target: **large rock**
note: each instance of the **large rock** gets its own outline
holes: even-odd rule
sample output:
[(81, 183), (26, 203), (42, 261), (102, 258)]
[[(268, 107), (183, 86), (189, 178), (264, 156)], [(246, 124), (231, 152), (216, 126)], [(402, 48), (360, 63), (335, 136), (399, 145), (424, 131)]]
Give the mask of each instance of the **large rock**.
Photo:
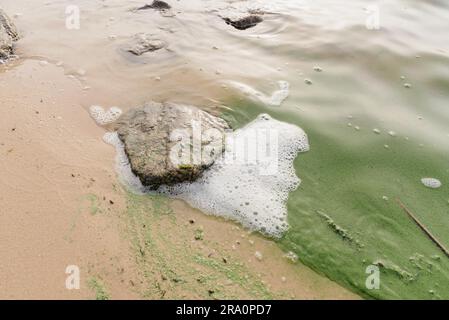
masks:
[(224, 149), (224, 133), (230, 126), (223, 120), (192, 106), (167, 103), (156, 103), (152, 102), (140, 107), (129, 111), (120, 118), (116, 124), (119, 138), (124, 144), (125, 150), (131, 165), (132, 170), (140, 179), (143, 185), (155, 190), (162, 185), (171, 185), (186, 181), (193, 181), (198, 178), (205, 169), (212, 165), (217, 157), (221, 155)]
[(0, 59), (6, 59), (14, 53), (13, 43), (18, 40), (19, 36), (17, 30), (14, 25), (4, 11), (0, 8)]

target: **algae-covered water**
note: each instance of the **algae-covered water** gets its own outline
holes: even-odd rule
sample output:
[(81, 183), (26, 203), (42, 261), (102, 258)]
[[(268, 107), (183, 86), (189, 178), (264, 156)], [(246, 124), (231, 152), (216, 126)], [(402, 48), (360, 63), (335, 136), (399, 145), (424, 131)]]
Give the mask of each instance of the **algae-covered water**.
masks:
[[(387, 134), (375, 135), (370, 128), (377, 123), (372, 117), (360, 115), (359, 121), (367, 124), (358, 132), (346, 125), (347, 120), (343, 117), (338, 121), (326, 123), (326, 133), (321, 130), (322, 122), (299, 116), (296, 111), (278, 111), (273, 113), (277, 118), (300, 125), (308, 132), (312, 150), (296, 158), (295, 167), (298, 175), (303, 180), (300, 188), (290, 194), (288, 205), (288, 218), (290, 229), (279, 243), (285, 249), (296, 253), (300, 260), (319, 272), (367, 297), (377, 298), (412, 299), (449, 298), (449, 260), (407, 215), (395, 199), (400, 199), (443, 244), (448, 244), (448, 221), (449, 209), (447, 184), (437, 190), (425, 188), (419, 180), (425, 176), (438, 176), (443, 182), (447, 177), (447, 155), (436, 147), (419, 147), (414, 139), (406, 140), (402, 137), (391, 137)], [(373, 264), (378, 265), (380, 270), (380, 288), (369, 290), (365, 284), (367, 277), (366, 268)], [(248, 112), (261, 112), (264, 108), (246, 105)], [(391, 147), (387, 150), (383, 144), (387, 144)], [(240, 114), (234, 117), (242, 119)]]
[[(398, 203), (403, 203), (429, 230), (444, 246), (449, 247), (449, 58), (448, 54), (449, 42), (444, 38), (445, 22), (449, 16), (449, 5), (441, 1), (413, 2), (407, 1), (379, 2), (380, 16), (380, 30), (369, 30), (355, 20), (355, 12), (364, 1), (346, 1), (344, 5), (329, 1), (315, 1), (315, 10), (321, 19), (314, 19), (311, 12), (298, 20), (298, 33), (295, 41), (281, 43), (271, 49), (279, 60), (296, 60), (297, 65), (283, 67), (293, 89), (290, 98), (279, 108), (268, 108), (239, 99), (228, 102), (234, 109), (226, 116), (239, 127), (263, 111), (278, 119), (296, 124), (304, 129), (309, 137), (311, 150), (296, 159), (295, 168), (303, 183), (290, 197), (288, 203), (288, 220), (291, 227), (279, 244), (285, 249), (294, 251), (304, 263), (365, 297), (387, 299), (449, 299), (449, 259), (408, 216)], [(370, 265), (378, 265), (380, 272), (380, 289), (368, 289), (365, 283), (369, 275), (365, 272)], [(438, 189), (427, 188), (419, 181), (425, 177), (439, 178), (443, 185)], [(306, 84), (303, 79), (310, 79), (312, 84)]]

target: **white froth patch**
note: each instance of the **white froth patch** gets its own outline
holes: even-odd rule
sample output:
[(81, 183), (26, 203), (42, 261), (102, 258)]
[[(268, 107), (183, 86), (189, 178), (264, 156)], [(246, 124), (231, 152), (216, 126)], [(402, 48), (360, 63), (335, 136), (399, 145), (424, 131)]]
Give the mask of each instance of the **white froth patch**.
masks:
[(120, 182), (129, 188), (131, 192), (141, 194), (145, 194), (145, 189), (140, 180), (132, 171), (129, 161), (124, 149), (124, 145), (118, 136), (117, 132), (106, 132), (103, 137), (103, 141), (115, 147), (116, 151), (116, 170), (119, 175)]
[(432, 178), (422, 178), (421, 181), (423, 185), (429, 188), (436, 189), (441, 187), (442, 185), (442, 184), (438, 179)]
[[(195, 182), (178, 184), (174, 186), (161, 186), (157, 192), (166, 195), (183, 200), (206, 213), (237, 221), (249, 229), (274, 237), (281, 237), (288, 228), (286, 205), (289, 193), (297, 188), (301, 181), (296, 175), (293, 162), (299, 152), (309, 151), (309, 145), (306, 133), (299, 127), (273, 119), (269, 115), (263, 114), (243, 128), (228, 135), (224, 156), (216, 161), (212, 167), (204, 173), (202, 177)], [(107, 133), (104, 138), (106, 142), (115, 146), (117, 150), (117, 168), (122, 182), (129, 186), (131, 190), (141, 193), (146, 191), (140, 181), (132, 172), (126, 155), (123, 146), (116, 133)], [(251, 146), (260, 145), (256, 132), (270, 133), (271, 137), (276, 132), (276, 139), (267, 139), (267, 143), (276, 143), (276, 149), (269, 148), (263, 149), (277, 152), (265, 159), (254, 161), (247, 160), (257, 158), (257, 148), (248, 147), (246, 153), (241, 153), (237, 149), (235, 141), (246, 141), (244, 145)], [(275, 160), (276, 167), (267, 166), (266, 159)]]
[(255, 89), (248, 85), (239, 82), (233, 81), (226, 82), (232, 87), (240, 91), (250, 99), (256, 101), (261, 102), (264, 104), (272, 106), (280, 106), (284, 100), (288, 98), (289, 94), (289, 83), (286, 81), (278, 81), (279, 90), (273, 92), (271, 96), (266, 95), (263, 93)]
[(121, 108), (116, 107), (112, 107), (108, 110), (106, 111), (103, 107), (94, 105), (92, 105), (89, 109), (90, 114), (97, 124), (101, 126), (113, 123), (114, 122), (121, 116), (122, 112)]

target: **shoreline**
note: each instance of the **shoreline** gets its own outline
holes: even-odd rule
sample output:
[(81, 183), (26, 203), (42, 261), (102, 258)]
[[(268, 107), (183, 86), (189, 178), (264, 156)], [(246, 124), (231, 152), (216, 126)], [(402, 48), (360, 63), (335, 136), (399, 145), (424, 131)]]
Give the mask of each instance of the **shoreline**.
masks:
[[(2, 204), (5, 209), (1, 217), (1, 224), (6, 227), (0, 255), (7, 261), (0, 272), (1, 288), (5, 298), (78, 299), (104, 297), (103, 289), (111, 299), (141, 298), (146, 285), (136, 290), (142, 280), (142, 265), (136, 262), (136, 253), (129, 239), (138, 231), (129, 233), (129, 224), (124, 223), (128, 202), (116, 179), (114, 167), (115, 150), (102, 141), (103, 129), (98, 127), (81, 105), (83, 88), (56, 66), (31, 60), (20, 60), (2, 68), (0, 75), (1, 108), (6, 113), (1, 122), (1, 132), (4, 137), (0, 150), (4, 165), (1, 170), (3, 194)], [(291, 265), (282, 259), (282, 252), (275, 243), (256, 235), (249, 235), (233, 223), (205, 215), (179, 201), (173, 201), (173, 215), (166, 221), (159, 221), (155, 232), (164, 233), (162, 226), (175, 217), (181, 222), (174, 224), (178, 233), (167, 239), (175, 240), (184, 238), (183, 243), (191, 245), (192, 255), (198, 258), (208, 250), (221, 250), (233, 264), (229, 272), (241, 276), (248, 271), (263, 292), (288, 292), (277, 297), (305, 299), (336, 298), (357, 298), (352, 293), (301, 265)], [(193, 266), (205, 268), (213, 275), (223, 278), (222, 296), (242, 295), (251, 298), (257, 297), (260, 291), (252, 291), (250, 283), (226, 286), (228, 272), (206, 256), (206, 260), (190, 261)], [(79, 265), (81, 272), (81, 290), (67, 290), (64, 286), (66, 265)], [(196, 231), (184, 226), (192, 217), (204, 230), (205, 241), (190, 240)], [(172, 281), (168, 291), (174, 297), (195, 298), (188, 289), (176, 289), (177, 283)], [(245, 239), (237, 250), (232, 249), (232, 244), (240, 238)], [(256, 249), (264, 254), (263, 262), (253, 256)], [(146, 280), (152, 283), (159, 279), (157, 274)], [(295, 280), (282, 283), (282, 277)], [(193, 278), (187, 277), (189, 283), (194, 283)], [(250, 270), (245, 272), (240, 263)], [(250, 245), (247, 238), (255, 243)], [(145, 205), (155, 205), (151, 201)], [(150, 294), (147, 298), (156, 298)]]

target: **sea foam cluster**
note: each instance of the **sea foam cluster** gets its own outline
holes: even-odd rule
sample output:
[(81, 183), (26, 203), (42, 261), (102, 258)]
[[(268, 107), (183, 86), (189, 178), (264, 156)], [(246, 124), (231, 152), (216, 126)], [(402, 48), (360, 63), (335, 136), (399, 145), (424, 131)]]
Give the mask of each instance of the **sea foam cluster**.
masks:
[(105, 110), (103, 107), (94, 105), (89, 108), (89, 110), (90, 114), (97, 124), (101, 126), (113, 123), (114, 122), (121, 116), (122, 112), (121, 108), (116, 107), (112, 107), (108, 110)]
[(226, 84), (238, 90), (250, 99), (271, 106), (280, 106), (284, 100), (288, 98), (289, 94), (289, 88), (290, 86), (288, 82), (282, 80), (277, 82), (278, 86), (279, 86), (279, 90), (274, 91), (271, 96), (269, 96), (259, 91), (248, 85), (239, 82), (233, 81), (227, 81)]
[(429, 188), (436, 189), (441, 187), (442, 185), (442, 184), (438, 179), (432, 178), (422, 178), (421, 181), (423, 185)]

